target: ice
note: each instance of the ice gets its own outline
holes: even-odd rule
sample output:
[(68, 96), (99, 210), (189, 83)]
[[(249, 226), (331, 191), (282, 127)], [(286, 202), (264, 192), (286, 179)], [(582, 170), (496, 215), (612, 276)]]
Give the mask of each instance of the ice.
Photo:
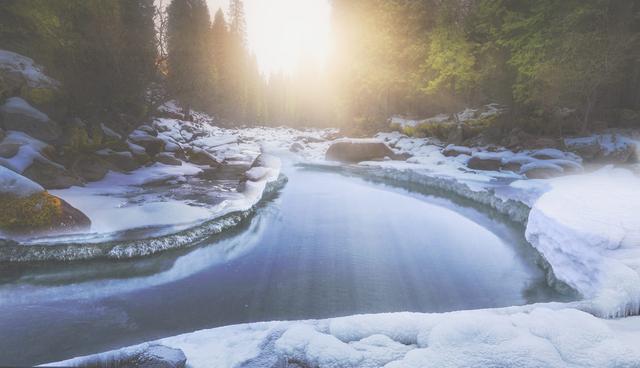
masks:
[[(152, 342), (183, 350), (187, 358), (187, 365), (193, 368), (212, 367), (280, 366), (286, 362), (321, 368), (378, 367), (392, 368), (435, 367), (538, 367), (542, 368), (589, 367), (597, 368), (634, 367), (640, 365), (640, 352), (634, 340), (640, 337), (640, 317), (629, 318), (629, 323), (601, 319), (572, 308), (563, 308), (556, 305), (538, 305), (502, 309), (463, 311), (438, 314), (410, 313), (405, 312), (369, 315), (360, 315), (313, 321), (255, 323), (203, 330), (167, 338)], [(77, 366), (94, 361), (106, 361), (110, 358), (148, 346), (144, 344), (116, 351), (55, 363), (50, 366)]]
[(9, 195), (19, 197), (26, 197), (38, 193), (43, 192), (44, 188), (31, 180), (18, 174), (13, 171), (1, 166), (0, 167), (0, 195)]

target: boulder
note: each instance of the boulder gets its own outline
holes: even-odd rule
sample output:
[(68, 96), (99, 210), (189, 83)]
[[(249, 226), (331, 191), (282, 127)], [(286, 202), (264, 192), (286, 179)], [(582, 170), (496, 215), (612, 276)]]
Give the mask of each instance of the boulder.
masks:
[(198, 165), (207, 165), (213, 167), (217, 167), (221, 165), (218, 161), (213, 155), (206, 151), (202, 149), (195, 147), (190, 147), (186, 151), (187, 160), (192, 163)]
[(364, 161), (379, 159), (384, 159), (384, 157), (396, 158), (395, 154), (385, 143), (371, 140), (346, 140), (334, 142), (327, 151), (325, 157), (327, 160), (353, 163)]
[(16, 155), (20, 149), (21, 145), (17, 143), (0, 143), (0, 157), (5, 158), (10, 158)]
[(51, 116), (59, 117), (65, 114), (65, 104), (60, 103), (59, 82), (45, 75), (42, 68), (29, 58), (6, 50), (0, 50), (0, 99), (6, 97), (19, 96), (38, 108)]
[(630, 163), (637, 161), (636, 151), (638, 147), (624, 137), (613, 134), (603, 134), (605, 135), (579, 138), (564, 140), (567, 148), (582, 157), (585, 161), (617, 164)]
[(102, 159), (108, 163), (109, 167), (115, 170), (129, 172), (138, 169), (141, 165), (134, 157), (133, 153), (126, 151), (120, 152), (114, 151), (110, 149), (104, 149), (97, 152), (96, 153), (103, 158)]
[(136, 129), (146, 133), (151, 136), (156, 137), (158, 136), (158, 134), (157, 130), (152, 127), (148, 125), (142, 125), (140, 126)]
[(138, 129), (129, 135), (129, 139), (135, 144), (144, 148), (146, 154), (150, 156), (154, 156), (159, 153), (164, 151), (165, 141), (152, 135), (145, 131)]
[(472, 149), (468, 147), (464, 146), (449, 145), (442, 150), (442, 154), (447, 157), (455, 157), (463, 154), (470, 155), (472, 154)]
[(105, 177), (109, 170), (109, 163), (104, 160), (99, 156), (93, 155), (86, 155), (77, 159), (76, 159), (71, 168), (72, 172), (77, 176), (87, 181), (99, 181)]
[(5, 232), (20, 234), (28, 234), (50, 232), (60, 232), (85, 229), (89, 227), (91, 223), (88, 217), (65, 201), (46, 192), (40, 185), (25, 177), (0, 166), (0, 228)]
[(57, 140), (61, 135), (61, 128), (45, 114), (34, 108), (22, 98), (16, 97), (12, 97), (7, 100), (5, 104), (0, 107), (0, 112), (4, 129), (9, 130), (21, 131), (41, 141), (50, 142)]
[(163, 152), (158, 154), (154, 157), (155, 161), (168, 165), (178, 166), (182, 165), (182, 161), (178, 159), (169, 153)]
[(537, 161), (522, 166), (520, 170), (520, 174), (524, 175), (530, 179), (544, 179), (558, 176), (564, 174), (564, 169), (559, 165), (549, 162), (541, 161)]
[(48, 160), (37, 159), (21, 174), (38, 183), (47, 189), (64, 189), (73, 186), (78, 186), (83, 185), (82, 180), (72, 173), (67, 170), (63, 166)]
[(496, 171), (500, 170), (501, 166), (501, 159), (496, 157), (483, 157), (473, 156), (468, 160), (467, 165), (470, 169), (479, 170), (492, 171)]

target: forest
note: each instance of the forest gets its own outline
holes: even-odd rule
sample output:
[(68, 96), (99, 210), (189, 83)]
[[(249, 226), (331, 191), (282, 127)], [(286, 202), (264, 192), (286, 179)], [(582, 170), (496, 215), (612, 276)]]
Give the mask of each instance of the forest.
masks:
[(385, 126), (390, 116), (426, 117), (441, 113), (454, 113), (466, 107), (497, 103), (509, 108), (508, 122), (499, 122), (498, 130), (505, 134), (517, 127), (541, 135), (583, 132), (604, 126), (637, 126), (640, 118), (640, 3), (632, 1), (594, 0), (545, 0), (533, 2), (522, 0), (332, 0), (332, 47), (325, 66), (307, 63), (292, 73), (275, 72), (263, 76), (246, 44), (246, 25), (242, 0), (231, 0), (228, 12), (209, 10), (205, 0), (141, 1), (113, 0), (4, 0), (0, 5), (0, 47), (32, 57), (63, 84), (64, 115), (77, 115), (87, 119), (103, 114), (141, 118), (153, 104), (167, 96), (176, 97), (185, 107), (203, 110), (230, 124), (269, 125), (340, 126), (356, 131), (375, 131)]

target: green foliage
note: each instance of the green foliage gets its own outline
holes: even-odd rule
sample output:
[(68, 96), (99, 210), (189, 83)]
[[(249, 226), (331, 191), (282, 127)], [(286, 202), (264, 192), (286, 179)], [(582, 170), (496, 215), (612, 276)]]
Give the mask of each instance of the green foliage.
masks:
[[(607, 111), (620, 108), (639, 109), (640, 103), (640, 2), (601, 0), (456, 0), (446, 1), (352, 0), (335, 0), (333, 15), (339, 54), (335, 63), (337, 84), (340, 100), (337, 106), (344, 120), (349, 122), (356, 118), (400, 114), (423, 116), (443, 112), (451, 113), (467, 106), (498, 102), (510, 106), (520, 121), (531, 120), (541, 124), (561, 124), (554, 117), (556, 111), (565, 108), (576, 109), (584, 129), (598, 116), (606, 116)], [(432, 134), (427, 130), (439, 130), (434, 127), (416, 128), (416, 134)]]
[[(107, 110), (128, 112), (145, 103), (145, 90), (155, 75), (156, 50), (153, 18), (154, 8), (153, 0), (8, 0), (0, 2), (0, 46), (33, 58), (39, 63), (44, 64), (49, 74), (62, 82), (65, 98), (71, 114), (88, 115)], [(46, 93), (33, 91), (35, 99), (47, 99)]]

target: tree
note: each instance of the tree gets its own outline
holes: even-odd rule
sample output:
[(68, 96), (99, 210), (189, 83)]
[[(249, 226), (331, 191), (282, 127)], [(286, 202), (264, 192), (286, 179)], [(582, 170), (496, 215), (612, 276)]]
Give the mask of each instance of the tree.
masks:
[(214, 89), (215, 69), (211, 67), (210, 59), (211, 55), (211, 47), (210, 18), (205, 0), (173, 0), (167, 9), (168, 17), (167, 39), (168, 53), (168, 76), (170, 88), (176, 97), (181, 101), (188, 112), (191, 106), (210, 111), (213, 104), (212, 98)]

